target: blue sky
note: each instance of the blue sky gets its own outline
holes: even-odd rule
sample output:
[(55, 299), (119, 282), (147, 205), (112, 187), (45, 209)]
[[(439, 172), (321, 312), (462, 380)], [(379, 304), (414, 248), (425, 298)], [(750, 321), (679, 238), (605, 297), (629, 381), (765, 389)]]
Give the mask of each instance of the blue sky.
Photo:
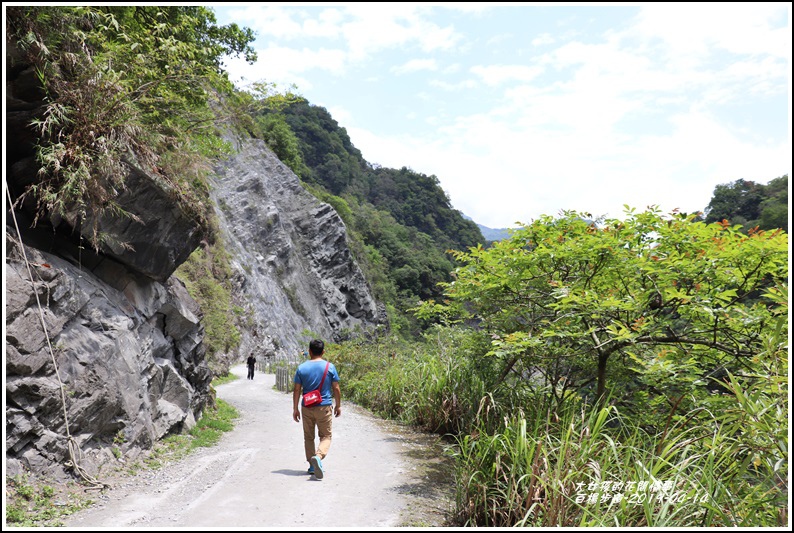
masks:
[(624, 203), (639, 210), (655, 204), (663, 210), (701, 211), (707, 206), (716, 185), (744, 179), (762, 183), (791, 172), (791, 3), (651, 4), (314, 3), (213, 5), (219, 24), (235, 23), (254, 29), (259, 60), (253, 67), (233, 58), (226, 63), (231, 78), (241, 84), (265, 80), (285, 89), (292, 84), (312, 104), (326, 107), (369, 163), (435, 175), (456, 209), (491, 228), (509, 227), (569, 209), (621, 219)]

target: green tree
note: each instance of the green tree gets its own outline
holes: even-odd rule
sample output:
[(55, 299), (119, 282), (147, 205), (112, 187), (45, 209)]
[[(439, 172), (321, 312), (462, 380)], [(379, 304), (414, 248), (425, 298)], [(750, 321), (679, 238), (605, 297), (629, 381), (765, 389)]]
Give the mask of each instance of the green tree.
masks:
[(711, 200), (705, 211), (706, 215), (706, 222), (719, 222), (726, 219), (732, 224), (739, 224), (743, 225), (745, 232), (757, 226), (761, 229), (773, 229), (780, 228), (788, 231), (788, 174), (771, 181), (766, 185), (740, 179), (732, 183), (717, 185), (715, 189)]
[(203, 312), (202, 321), (206, 333), (204, 341), (207, 348), (207, 361), (214, 375), (222, 375), (228, 370), (220, 355), (229, 353), (239, 345), (241, 335), (237, 324), (232, 297), (232, 271), (230, 265), (230, 257), (219, 240), (213, 247), (201, 247), (194, 251), (188, 259), (176, 269), (175, 275), (184, 282), (189, 293), (199, 304)]
[(761, 211), (758, 225), (760, 229), (768, 229), (781, 228), (788, 233), (788, 221), (789, 217), (788, 202), (788, 190), (789, 182), (788, 175), (773, 179), (764, 188), (766, 198), (761, 203)]
[(306, 175), (308, 170), (304, 162), (300, 151), (299, 142), (289, 126), (285, 121), (283, 115), (277, 114), (269, 114), (267, 115), (258, 117), (258, 123), (262, 132), (262, 138), (284, 164), (285, 164), (299, 177)]
[[(24, 55), (24, 61), (34, 67), (45, 95), (45, 109), (34, 122), (40, 137), (36, 153), (40, 164), (39, 179), (27, 190), (38, 200), (37, 219), (57, 212), (75, 225), (88, 217), (96, 220), (105, 212), (124, 215), (113, 202), (118, 190), (123, 189), (127, 166), (134, 165), (158, 178), (175, 191), (176, 200), (207, 229), (207, 192), (204, 178), (213, 159), (227, 150), (219, 138), (210, 104), (211, 95), (233, 90), (221, 66), (224, 56), (242, 54), (250, 62), (257, 56), (249, 44), (253, 39), (253, 32), (235, 25), (217, 26), (213, 12), (205, 7), (170, 6), (72, 7), (71, 6), (13, 6), (7, 9), (7, 37)], [(97, 227), (93, 227), (93, 242), (98, 244)]]
[(748, 221), (757, 219), (760, 212), (760, 205), (762, 198), (762, 190), (760, 185), (752, 181), (740, 179), (732, 183), (716, 185), (712, 199), (706, 209), (706, 222), (718, 222), (726, 219), (735, 224), (743, 224)]
[(441, 311), (447, 315), (474, 320), (493, 337), (491, 355), (502, 360), (502, 380), (515, 371), (525, 383), (540, 371), (548, 385), (558, 386), (561, 380), (582, 388), (595, 378), (597, 399), (606, 394), (608, 362), (617, 374), (631, 367), (647, 372), (649, 362), (659, 362), (667, 374), (679, 372), (689, 375), (722, 365), (735, 369), (745, 368), (761, 349), (759, 337), (772, 318), (761, 291), (788, 282), (788, 237), (783, 231), (755, 231), (745, 236), (738, 225), (697, 222), (695, 215), (673, 214), (666, 218), (653, 208), (640, 214), (628, 209), (626, 220), (586, 221), (589, 216), (571, 211), (556, 219), (544, 216), (486, 250), (481, 247), (454, 253), (463, 266), (455, 270), (455, 281), (444, 285), (449, 307), (428, 301), (417, 310), (420, 317)]

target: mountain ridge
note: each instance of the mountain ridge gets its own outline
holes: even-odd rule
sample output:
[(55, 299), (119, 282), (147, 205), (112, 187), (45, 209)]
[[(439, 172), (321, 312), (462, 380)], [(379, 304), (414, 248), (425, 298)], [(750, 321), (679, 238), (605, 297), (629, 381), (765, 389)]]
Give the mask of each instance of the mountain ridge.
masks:
[(492, 242), (506, 239), (510, 236), (510, 232), (511, 228), (491, 228), (478, 223), (477, 225), (484, 237), (487, 241)]

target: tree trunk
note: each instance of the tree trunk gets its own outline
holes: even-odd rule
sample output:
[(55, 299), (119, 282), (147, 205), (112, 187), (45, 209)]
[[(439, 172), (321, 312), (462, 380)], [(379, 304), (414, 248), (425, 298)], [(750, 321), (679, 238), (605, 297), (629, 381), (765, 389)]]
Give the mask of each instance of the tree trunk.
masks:
[(606, 368), (609, 355), (608, 353), (601, 353), (598, 358), (597, 381), (597, 390), (596, 394), (597, 398), (597, 402), (599, 405), (603, 404), (606, 391)]

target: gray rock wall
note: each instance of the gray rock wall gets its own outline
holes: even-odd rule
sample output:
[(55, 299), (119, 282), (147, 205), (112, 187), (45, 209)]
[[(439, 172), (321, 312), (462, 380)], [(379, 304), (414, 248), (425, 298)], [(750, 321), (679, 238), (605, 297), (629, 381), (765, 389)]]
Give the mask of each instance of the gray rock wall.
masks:
[[(80, 224), (68, 217), (50, 216), (33, 227), (35, 203), (31, 195), (12, 209), (6, 200), (5, 287), (6, 466), (8, 475), (28, 470), (40, 473), (66, 474), (69, 436), (84, 455), (80, 465), (90, 473), (98, 472), (103, 464), (116, 461), (114, 450), (129, 461), (166, 434), (190, 429), (210, 399), (210, 373), (205, 361), (200, 308), (172, 273), (198, 245), (202, 234), (196, 222), (175, 204), (173, 192), (146, 172), (129, 165), (124, 188), (115, 200), (136, 219), (103, 215), (97, 222), (104, 238), (96, 254), (87, 243), (93, 218)], [(43, 113), (43, 96), (34, 71), (9, 45), (7, 61), (5, 185), (15, 201), (37, 178), (38, 166), (33, 156), (37, 133), (29, 124)], [(23, 233), (24, 250), (31, 265), (32, 280), (23, 256), (17, 229)]]
[(277, 358), (306, 350), (311, 336), (319, 336), (327, 342), (338, 340), (351, 333), (365, 331), (385, 321), (361, 271), (350, 252), (344, 223), (330, 205), (320, 202), (303, 188), (297, 176), (261, 141), (248, 139), (240, 143), (238, 154), (217, 168), (212, 190), (225, 243), (232, 257), (236, 297), (249, 311), (253, 326), (244, 330), (239, 354), (274, 354)]
[(130, 459), (167, 434), (191, 428), (208, 401), (210, 374), (204, 361), (203, 336), (199, 310), (180, 282), (173, 277), (163, 284), (108, 260), (92, 272), (56, 256), (25, 246), (33, 277), (33, 284), (16, 236), (6, 228), (6, 448), (7, 472), (12, 475), (25, 469), (41, 473), (62, 474), (68, 458), (67, 435), (71, 435), (85, 455), (82, 466), (89, 472), (97, 472), (107, 461), (114, 461), (113, 446)]

